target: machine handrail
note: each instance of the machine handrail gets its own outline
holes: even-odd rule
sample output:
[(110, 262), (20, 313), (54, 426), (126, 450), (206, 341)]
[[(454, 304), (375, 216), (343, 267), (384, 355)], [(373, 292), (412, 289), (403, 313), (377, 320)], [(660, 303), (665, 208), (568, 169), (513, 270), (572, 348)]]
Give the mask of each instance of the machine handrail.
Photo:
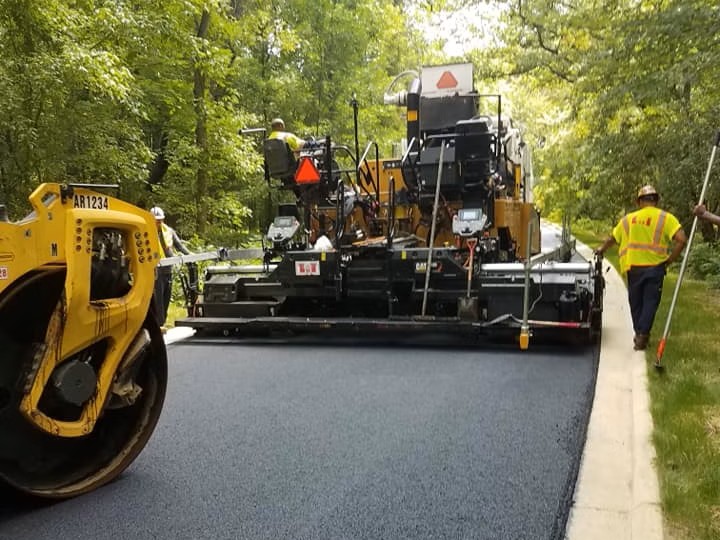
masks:
[(426, 262), (426, 267), (421, 314), (424, 318), (426, 314), (427, 301), (432, 260), (433, 247), (436, 228), (437, 216), (437, 211), (439, 203), (440, 188), (443, 169), (442, 164), (444, 155), (445, 145), (443, 142), (440, 148), (439, 162), (432, 216), (430, 235), (428, 243), (428, 254)]
[(358, 162), (358, 172), (360, 169), (361, 165), (365, 162), (370, 149), (373, 145), (376, 145), (375, 141), (370, 140), (367, 144), (363, 153)]
[(407, 161), (414, 145), (417, 144), (419, 150), (419, 141), (416, 137), (412, 137), (412, 138), (409, 143), (407, 148), (401, 159), (401, 166), (403, 166)]
[[(376, 173), (378, 176), (377, 178), (373, 178), (372, 174), (370, 174), (371, 184), (375, 191), (375, 198), (379, 201), (379, 148), (377, 142), (373, 141), (369, 141), (357, 165), (357, 174), (359, 176), (362, 165), (367, 163), (367, 156), (371, 148), (375, 148)], [(369, 189), (365, 191), (369, 194)], [(368, 171), (369, 173), (369, 166)]]
[(387, 273), (386, 288), (386, 295), (388, 303), (388, 316), (393, 317), (393, 304), (394, 300), (393, 295), (394, 282), (392, 260), (393, 262), (392, 252), (395, 223), (395, 181), (394, 177), (390, 176), (388, 187), (389, 191), (387, 232), (386, 239), (386, 269)]
[(395, 195), (395, 179), (391, 175), (388, 186), (388, 205), (387, 228), (387, 245), (388, 249), (392, 249), (392, 242), (394, 237), (395, 225), (395, 208), (396, 204)]

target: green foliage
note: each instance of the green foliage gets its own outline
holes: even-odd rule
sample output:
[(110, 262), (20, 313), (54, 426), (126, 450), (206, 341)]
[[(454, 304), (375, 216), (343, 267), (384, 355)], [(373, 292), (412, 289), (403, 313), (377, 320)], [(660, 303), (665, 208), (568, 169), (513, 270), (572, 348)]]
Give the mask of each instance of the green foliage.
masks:
[[(531, 143), (544, 139), (544, 148), (536, 151), (537, 200), (548, 210), (559, 207), (580, 216), (612, 221), (633, 206), (635, 189), (646, 183), (654, 183), (664, 196), (662, 204), (685, 222), (689, 222), (692, 203), (698, 199), (720, 106), (716, 81), (720, 71), (720, 50), (717, 45), (720, 26), (720, 7), (712, 0), (666, 0), (658, 2), (637, 2), (633, 0), (583, 0), (566, 4), (544, 0), (526, 0), (516, 3), (494, 2), (503, 19), (499, 45), (473, 54), (484, 81), (509, 80), (511, 102), (521, 104)], [(709, 191), (709, 201), (716, 202), (720, 194), (717, 181)]]
[[(662, 377), (652, 367), (649, 375), (654, 427), (653, 438), (657, 453), (656, 463), (660, 474), (663, 511), (668, 527), (668, 538), (715, 539), (720, 535), (720, 522), (716, 511), (720, 498), (720, 483), (716, 472), (720, 467), (720, 384), (718, 380), (718, 358), (720, 351), (716, 338), (716, 316), (720, 298), (717, 291), (709, 290), (705, 283), (684, 279), (673, 316), (672, 329), (663, 358), (666, 368)], [(664, 321), (667, 315), (670, 295), (665, 295), (658, 314), (658, 320)], [(671, 291), (675, 284), (675, 275), (669, 274), (666, 286)]]
[(355, 94), (360, 104), (360, 145), (373, 138), (385, 147), (403, 134), (403, 123), (397, 111), (381, 106), (384, 87), (398, 71), (418, 66), (419, 34), (407, 25), (400, 2), (386, 1), (230, 0), (174, 0), (141, 2), (48, 0), (41, 5), (27, 0), (0, 0), (0, 196), (14, 219), (23, 216), (26, 195), (41, 181), (121, 183), (121, 197), (144, 207), (160, 204), (183, 237), (200, 237), (211, 243), (243, 244), (256, 228), (267, 225), (274, 201), (263, 179), (259, 139), (237, 136), (240, 128), (266, 126), (272, 116), (285, 116), (289, 127), (302, 135), (331, 136), (337, 141), (350, 142), (353, 131), (351, 99)]
[(4, 97), (0, 103), (0, 195), (8, 205), (13, 216), (23, 213), (23, 200), (38, 182), (70, 180), (108, 182), (122, 181), (130, 186), (141, 181), (150, 155), (143, 142), (140, 107), (131, 72), (116, 52), (97, 46), (100, 36), (110, 30), (102, 16), (96, 19), (92, 7), (61, 2), (37, 3), (19, 0), (0, 2), (0, 93)]
[(690, 273), (693, 277), (707, 281), (709, 286), (713, 288), (720, 289), (720, 249), (717, 244), (705, 243), (701, 242), (692, 246), (687, 265)]

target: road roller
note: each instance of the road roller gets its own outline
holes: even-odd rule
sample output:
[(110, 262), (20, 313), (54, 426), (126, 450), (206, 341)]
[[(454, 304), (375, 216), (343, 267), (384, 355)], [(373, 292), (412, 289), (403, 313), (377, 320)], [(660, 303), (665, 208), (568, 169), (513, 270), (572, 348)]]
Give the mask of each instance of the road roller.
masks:
[(29, 198), (31, 212), (20, 221), (10, 222), (5, 207), (0, 204), (0, 488), (43, 499), (65, 499), (91, 491), (114, 479), (134, 461), (149, 440), (161, 413), (167, 384), (167, 357), (163, 336), (152, 307), (155, 273), (161, 254), (155, 221), (151, 214), (108, 194), (110, 186), (72, 185), (49, 183), (38, 186)]

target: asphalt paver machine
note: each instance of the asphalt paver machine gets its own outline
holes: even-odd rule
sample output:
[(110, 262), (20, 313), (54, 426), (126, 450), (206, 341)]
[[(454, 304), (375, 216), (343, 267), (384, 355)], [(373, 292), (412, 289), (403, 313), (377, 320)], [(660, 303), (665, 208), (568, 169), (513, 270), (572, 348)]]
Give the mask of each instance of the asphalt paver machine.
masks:
[[(206, 268), (202, 292), (192, 304), (191, 315), (175, 324), (195, 328), (198, 332), (246, 335), (271, 331), (334, 331), (344, 336), (383, 331), (449, 332), (471, 336), (483, 335), (513, 337), (526, 349), (531, 336), (554, 335), (596, 339), (601, 326), (603, 280), (599, 261), (586, 261), (574, 256), (574, 241), (564, 228), (544, 246), (540, 217), (532, 201), (532, 173), (530, 149), (517, 126), (503, 114), (501, 96), (475, 93), (471, 64), (425, 67), (402, 91), (385, 94), (385, 103), (403, 106), (408, 134), (397, 157), (380, 159), (378, 145), (370, 141), (361, 153), (356, 134), (354, 149), (328, 139), (308, 144), (297, 157), (281, 139), (264, 141), (266, 177), (287, 193), (289, 202), (282, 204), (266, 235), (264, 248), (254, 264), (232, 259), (243, 253), (229, 254), (226, 261)], [(356, 133), (358, 113), (354, 102)]]

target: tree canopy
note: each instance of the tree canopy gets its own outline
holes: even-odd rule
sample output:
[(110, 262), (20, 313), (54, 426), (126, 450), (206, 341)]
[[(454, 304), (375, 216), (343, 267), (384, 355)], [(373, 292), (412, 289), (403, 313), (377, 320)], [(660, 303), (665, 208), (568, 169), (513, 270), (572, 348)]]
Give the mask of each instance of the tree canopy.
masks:
[[(514, 0), (510, 2), (493, 2), (501, 16), (500, 45), (475, 52), (474, 59), (484, 79), (511, 81), (513, 102), (519, 105), (533, 140), (545, 142), (543, 150), (536, 152), (540, 202), (549, 210), (566, 209), (575, 215), (611, 220), (631, 208), (638, 188), (647, 182), (656, 186), (663, 196), (663, 204), (688, 223), (692, 206), (699, 197), (718, 123), (720, 108), (720, 93), (715, 82), (720, 72), (720, 7), (713, 0), (576, 0), (571, 2), (551, 0)], [(716, 180), (709, 192), (710, 205), (717, 209), (720, 187)]]
[[(15, 218), (22, 216), (27, 195), (40, 181), (120, 183), (121, 196), (146, 208), (159, 203), (186, 238), (197, 234), (209, 243), (239, 243), (268, 219), (268, 189), (262, 179), (259, 137), (238, 135), (242, 128), (267, 127), (270, 119), (280, 115), (297, 135), (351, 140), (353, 132), (351, 98), (360, 102), (360, 140), (376, 140), (384, 149), (404, 134), (398, 110), (382, 106), (383, 89), (402, 70), (449, 61), (473, 61), (479, 89), (508, 94), (512, 115), (526, 125), (528, 142), (536, 148), (537, 200), (547, 214), (558, 210), (609, 222), (630, 208), (636, 188), (653, 182), (663, 195), (663, 204), (686, 220), (699, 194), (720, 111), (716, 81), (720, 67), (720, 8), (711, 0), (422, 0), (163, 0), (49, 0), (40, 4), (27, 0), (0, 0), (0, 197)], [(464, 56), (453, 59), (443, 45), (464, 40)], [(720, 189), (716, 180), (709, 193), (710, 206), (716, 210)], [(447, 13), (462, 13), (450, 22)]]
[(421, 33), (406, 22), (401, 5), (394, 1), (346, 0), (211, 0), (120, 1), (116, 0), (49, 0), (41, 5), (29, 0), (0, 0), (0, 198), (15, 219), (23, 213), (26, 196), (41, 181), (119, 183), (122, 197), (147, 208), (156, 204), (164, 205), (170, 221), (186, 236), (200, 235), (205, 242), (240, 243), (250, 230), (263, 222), (267, 192), (262, 177), (258, 138), (239, 136), (241, 128), (267, 127), (271, 117), (282, 116), (299, 135), (349, 137), (353, 132), (351, 100), (354, 95), (361, 104), (361, 138), (386, 141), (403, 133), (396, 111), (381, 107), (383, 88), (399, 70), (420, 65)]

